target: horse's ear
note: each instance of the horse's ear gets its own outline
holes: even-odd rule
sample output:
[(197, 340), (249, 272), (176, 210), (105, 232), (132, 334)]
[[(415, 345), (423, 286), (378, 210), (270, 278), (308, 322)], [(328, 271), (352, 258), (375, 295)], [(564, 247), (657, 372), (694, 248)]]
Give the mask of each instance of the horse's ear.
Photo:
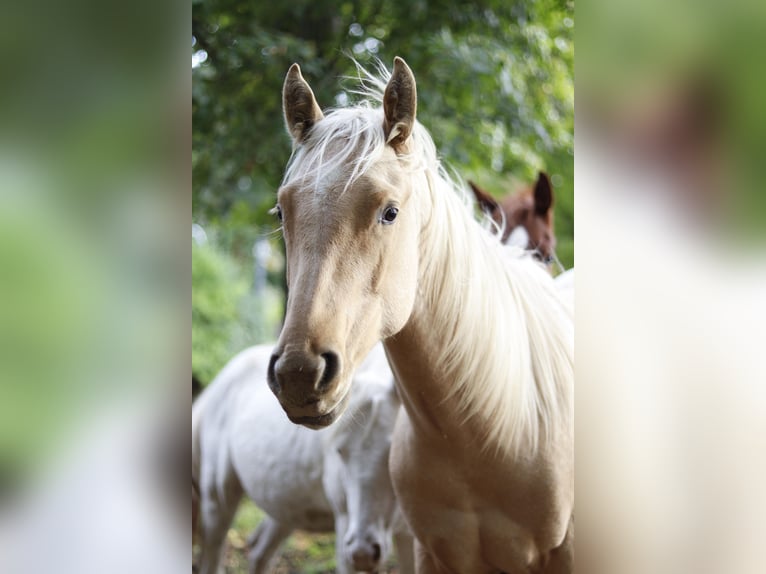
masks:
[(545, 215), (551, 208), (553, 204), (553, 193), (551, 184), (547, 173), (540, 171), (534, 189), (534, 202), (536, 215)]
[(286, 76), (283, 87), (283, 109), (287, 130), (296, 143), (303, 142), (312, 126), (324, 117), (322, 112), (317, 103), (310, 87), (303, 77), (298, 64), (292, 64)]
[(394, 60), (392, 76), (385, 90), (383, 102), (384, 114), (384, 130), (386, 142), (396, 149), (400, 147), (407, 139), (411, 133), (415, 122), (417, 99), (415, 78), (412, 72), (403, 59), (397, 56)]
[(491, 216), (495, 211), (499, 209), (499, 205), (493, 197), (473, 182), (469, 180), (468, 182), (475, 196), (481, 210)]

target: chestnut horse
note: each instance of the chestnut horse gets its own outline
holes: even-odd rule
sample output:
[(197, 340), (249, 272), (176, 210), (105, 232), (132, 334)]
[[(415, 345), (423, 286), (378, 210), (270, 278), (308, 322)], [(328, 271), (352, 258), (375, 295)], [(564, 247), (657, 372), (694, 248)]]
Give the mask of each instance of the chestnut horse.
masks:
[(269, 384), (289, 419), (315, 430), (330, 425), (345, 411), (353, 372), (378, 340), (382, 339), (406, 413), (397, 420), (390, 457), (392, 482), (403, 513), (416, 538), (417, 571), (421, 574), (569, 573), (573, 571), (573, 422), (574, 348), (571, 310), (550, 275), (525, 251), (507, 247), (475, 217), (466, 191), (452, 182), (439, 162), (431, 136), (416, 120), (416, 80), (404, 61), (396, 57), (392, 74), (381, 67), (380, 78), (367, 73), (363, 81), (366, 102), (323, 114), (296, 63), (288, 70), (283, 89), (284, 115), (294, 146), (274, 209), (282, 224), (287, 256), (288, 297), (285, 323), (269, 364)]
[(533, 251), (535, 257), (550, 266), (555, 260), (556, 238), (553, 229), (553, 205), (554, 195), (548, 174), (539, 171), (538, 177), (533, 186), (529, 186), (520, 192), (496, 199), (472, 181), (468, 182), (482, 211), (491, 217), (502, 231), (502, 243), (515, 245)]

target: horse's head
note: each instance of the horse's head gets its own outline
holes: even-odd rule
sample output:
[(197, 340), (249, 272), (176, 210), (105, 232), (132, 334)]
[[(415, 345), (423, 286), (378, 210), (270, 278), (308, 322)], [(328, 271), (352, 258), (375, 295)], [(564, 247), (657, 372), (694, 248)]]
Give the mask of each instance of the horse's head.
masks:
[(555, 253), (556, 239), (553, 230), (553, 191), (548, 175), (540, 171), (535, 184), (519, 193), (507, 196), (499, 200), (494, 199), (491, 195), (472, 182), (469, 182), (481, 209), (489, 215), (500, 225), (505, 224), (502, 240), (504, 242), (525, 249), (534, 250), (537, 257), (547, 264), (551, 262)]
[(392, 382), (383, 385), (379, 380), (355, 380), (356, 385), (348, 416), (339, 424), (343, 426), (327, 438), (323, 482), (335, 514), (338, 528), (337, 536), (342, 540), (344, 559), (358, 571), (375, 571), (388, 554), (392, 528), (397, 508), (388, 468), (388, 457), (393, 429), (400, 403)]
[(362, 107), (337, 110), (324, 117), (297, 64), (290, 68), (282, 90), (285, 122), (294, 142), (294, 151), (279, 193), (276, 211), (281, 221), (286, 246), (288, 297), (285, 322), (268, 370), (269, 383), (290, 420), (314, 429), (331, 424), (344, 411), (353, 372), (377, 341), (397, 333), (407, 322), (414, 303), (417, 285), (419, 216), (412, 193), (414, 173), (422, 173), (408, 160), (409, 138), (415, 124), (416, 93), (414, 76), (403, 60), (397, 58), (383, 98), (383, 111)]

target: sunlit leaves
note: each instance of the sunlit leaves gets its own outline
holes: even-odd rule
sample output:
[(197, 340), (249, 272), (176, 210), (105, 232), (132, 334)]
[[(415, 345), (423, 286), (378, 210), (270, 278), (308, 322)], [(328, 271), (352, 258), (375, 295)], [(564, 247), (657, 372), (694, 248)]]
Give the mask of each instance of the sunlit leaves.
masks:
[[(343, 105), (354, 97), (343, 90), (341, 77), (355, 72), (347, 54), (366, 62), (377, 56), (389, 66), (395, 54), (405, 57), (417, 76), (420, 101), (419, 118), (431, 131), (443, 157), (462, 174), (487, 183), (491, 191), (502, 194), (515, 184), (532, 180), (540, 168), (557, 176), (557, 223), (560, 235), (572, 233), (573, 60), (574, 4), (557, 0), (517, 1), (481, 1), (469, 4), (445, 0), (393, 2), (297, 0), (287, 3), (246, 2), (242, 0), (210, 0), (193, 6), (193, 53), (197, 65), (193, 70), (193, 169), (194, 217), (202, 223), (230, 226), (235, 207), (241, 223), (243, 207), (253, 208), (252, 224), (267, 226), (272, 222), (266, 212), (277, 187), (291, 148), (282, 121), (280, 92), (285, 71), (292, 62), (299, 62), (322, 107)], [(248, 179), (254, 183), (245, 189), (240, 184)]]

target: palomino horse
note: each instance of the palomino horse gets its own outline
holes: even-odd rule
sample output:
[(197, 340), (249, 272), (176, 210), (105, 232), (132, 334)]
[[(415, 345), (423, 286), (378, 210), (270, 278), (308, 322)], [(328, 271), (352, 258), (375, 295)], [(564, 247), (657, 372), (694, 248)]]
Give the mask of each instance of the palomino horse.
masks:
[(393, 527), (399, 555), (400, 573), (413, 574), (412, 539), (399, 515), (389, 475), (388, 460), (391, 437), (400, 405), (383, 349), (377, 346), (355, 376), (355, 388), (349, 404), (349, 413), (342, 423), (319, 433), (290, 424), (265, 383), (271, 346), (257, 346), (244, 351), (231, 360), (194, 405), (192, 418), (193, 481), (199, 484), (200, 573), (207, 574), (217, 573), (223, 541), (243, 491), (268, 514), (251, 539), (250, 574), (266, 574), (279, 546), (293, 529), (336, 532), (336, 572), (373, 571), (384, 561), (388, 553)]
[(284, 115), (295, 146), (274, 208), (282, 223), (286, 249), (289, 292), (285, 323), (269, 366), (269, 383), (291, 421), (316, 429), (332, 424), (341, 414), (349, 401), (352, 373), (377, 341), (383, 341), (407, 415), (398, 418), (391, 453), (391, 473), (398, 501), (416, 539), (417, 572), (470, 574), (546, 572), (569, 573), (573, 571), (573, 326), (571, 312), (549, 274), (528, 255), (504, 246), (487, 227), (476, 221), (466, 195), (445, 175), (428, 132), (416, 121), (416, 88), (413, 74), (403, 60), (396, 57), (389, 81), (366, 75), (367, 102), (323, 115), (297, 64), (290, 68), (283, 87)]
[(548, 175), (540, 171), (535, 183), (518, 193), (507, 195), (497, 200), (473, 182), (468, 182), (481, 209), (494, 220), (502, 231), (502, 242), (530, 250), (546, 265), (550, 265), (555, 259), (556, 238), (553, 229), (553, 191)]

